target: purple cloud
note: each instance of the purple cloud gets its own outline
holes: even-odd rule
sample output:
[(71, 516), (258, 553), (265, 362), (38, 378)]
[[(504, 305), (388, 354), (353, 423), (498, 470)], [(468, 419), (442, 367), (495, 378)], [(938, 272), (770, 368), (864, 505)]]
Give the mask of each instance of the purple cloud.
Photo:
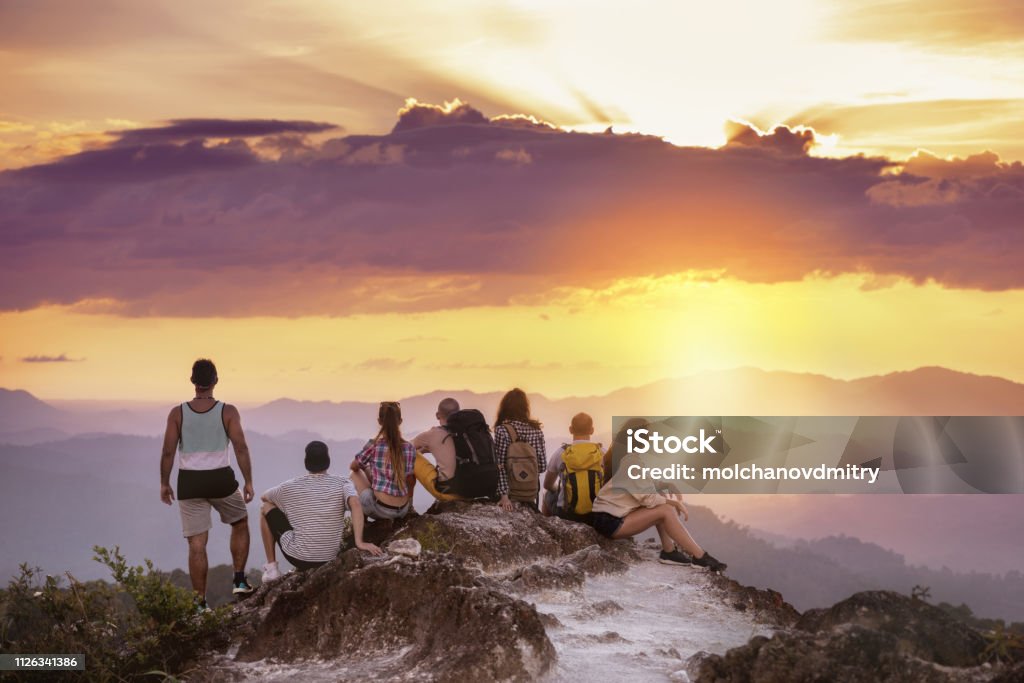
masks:
[(55, 363), (76, 362), (80, 362), (85, 359), (70, 358), (64, 353), (56, 356), (48, 355), (35, 355), (21, 358), (20, 361), (27, 363)]
[(163, 126), (115, 131), (109, 133), (118, 137), (118, 144), (132, 146), (200, 140), (214, 138), (227, 138), (232, 139), (262, 137), (285, 134), (298, 134), (305, 135), (322, 132), (339, 128), (335, 124), (309, 121), (263, 119), (235, 120), (229, 119), (196, 118), (192, 119), (173, 119)]
[(68, 183), (80, 185), (145, 182), (185, 174), (237, 168), (258, 163), (260, 158), (241, 140), (207, 146), (202, 140), (193, 140), (182, 144), (162, 143), (130, 146), (119, 144), (108, 148), (86, 151), (63, 158), (51, 163), (21, 169), (13, 174), (14, 179), (23, 178), (33, 183), (36, 188), (52, 187), (51, 183)]
[[(401, 114), (406, 123), (387, 135), (339, 137), (317, 145), (305, 139), (271, 143), (281, 157), (271, 161), (253, 152), (268, 139), (213, 144), (202, 140), (114, 146), (68, 157), (53, 163), (0, 174), (0, 309), (25, 309), (41, 304), (82, 302), (132, 315), (345, 314), (360, 311), (409, 311), (530, 300), (565, 285), (602, 286), (620, 278), (710, 268), (747, 281), (770, 282), (798, 279), (812, 273), (872, 272), (959, 287), (1000, 289), (1024, 287), (1020, 256), (1024, 248), (1024, 167), (984, 155), (961, 162), (919, 157), (902, 169), (885, 157), (814, 158), (806, 154), (813, 132), (779, 128), (768, 134), (739, 131), (722, 149), (680, 148), (650, 136), (570, 133), (524, 117), (487, 119), (462, 103), (445, 107), (411, 104)], [(566, 267), (568, 253), (576, 254), (587, 267)]]

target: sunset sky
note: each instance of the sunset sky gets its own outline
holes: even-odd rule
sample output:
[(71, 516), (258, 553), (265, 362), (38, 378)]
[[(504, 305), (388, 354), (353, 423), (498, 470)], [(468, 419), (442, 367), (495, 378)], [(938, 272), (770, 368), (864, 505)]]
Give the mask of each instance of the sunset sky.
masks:
[(672, 376), (743, 366), (854, 377), (930, 365), (1024, 380), (1024, 5), (996, 0), (792, 0), (739, 3), (449, 2), (411, 3), (18, 0), (0, 3), (0, 379), (0, 386), (27, 389), (44, 398), (173, 399), (182, 393), (192, 359), (209, 355), (220, 364), (224, 392), (237, 400), (394, 398), (439, 388), (500, 389), (514, 384), (553, 396), (594, 394)]

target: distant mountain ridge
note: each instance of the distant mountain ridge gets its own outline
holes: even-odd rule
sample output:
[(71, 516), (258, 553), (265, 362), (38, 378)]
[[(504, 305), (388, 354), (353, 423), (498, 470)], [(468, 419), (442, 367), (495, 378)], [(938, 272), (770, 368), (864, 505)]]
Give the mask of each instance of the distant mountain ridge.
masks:
[(1024, 575), (1018, 569), (1003, 573), (959, 572), (909, 564), (901, 554), (851, 536), (835, 535), (813, 540), (799, 540), (785, 548), (759, 538), (757, 532), (731, 521), (723, 521), (709, 508), (691, 502), (688, 529), (715, 551), (717, 557), (730, 559), (729, 577), (756, 587), (777, 589), (799, 610), (823, 606), (842, 599), (844, 595), (865, 590), (893, 590), (908, 595), (916, 584), (929, 587), (936, 602), (944, 601), (954, 605), (966, 603), (980, 616), (1024, 622)]
[[(552, 399), (530, 391), (533, 413), (546, 424), (549, 437), (563, 438), (572, 415), (582, 410), (594, 415), (600, 434), (609, 432), (613, 415), (640, 414), (721, 415), (1024, 415), (1024, 385), (1004, 378), (966, 373), (939, 367), (922, 368), (850, 380), (837, 379), (817, 374), (744, 368), (666, 379), (635, 387), (625, 387), (603, 395)], [(156, 434), (162, 430), (165, 413), (148, 406), (144, 409), (91, 411), (56, 408), (26, 392), (0, 389), (0, 443), (39, 443), (55, 434), (42, 432), (37, 440), (32, 430), (53, 430), (70, 434), (93, 432)], [(333, 439), (366, 438), (376, 425), (377, 402), (360, 401), (314, 401), (280, 398), (242, 412), (246, 426), (273, 436), (298, 430), (314, 432)], [(455, 397), (465, 406), (481, 409), (492, 420), (502, 393), (465, 390), (438, 391), (398, 398), (402, 404), (406, 431), (415, 432), (434, 424), (437, 401), (447, 396)]]

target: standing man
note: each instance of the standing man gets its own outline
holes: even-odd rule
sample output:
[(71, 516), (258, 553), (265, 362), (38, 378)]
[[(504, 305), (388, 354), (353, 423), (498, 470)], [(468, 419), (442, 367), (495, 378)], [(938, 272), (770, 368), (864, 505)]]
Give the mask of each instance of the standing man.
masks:
[[(170, 506), (174, 499), (174, 492), (170, 484), (170, 476), (176, 452), (180, 452), (178, 479), (178, 497), (183, 530), (189, 549), (189, 572), (199, 611), (208, 611), (206, 597), (208, 562), (206, 549), (211, 522), (211, 508), (218, 512), (222, 522), (231, 525), (230, 549), (234, 566), (233, 594), (247, 594), (254, 591), (244, 577), (250, 542), (246, 504), (254, 498), (250, 457), (237, 408), (216, 400), (212, 395), (218, 379), (216, 367), (210, 359), (199, 359), (193, 364), (191, 380), (196, 392), (193, 399), (172, 408), (168, 417), (161, 459), (161, 501)], [(241, 491), (230, 464), (229, 440), (234, 449), (235, 456), (245, 482)]]

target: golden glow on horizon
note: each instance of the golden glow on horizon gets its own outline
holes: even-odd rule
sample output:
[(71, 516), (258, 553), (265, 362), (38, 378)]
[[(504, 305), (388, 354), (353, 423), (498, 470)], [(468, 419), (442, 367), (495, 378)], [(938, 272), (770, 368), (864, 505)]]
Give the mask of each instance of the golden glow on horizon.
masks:
[[(190, 361), (203, 354), (216, 358), (234, 401), (261, 401), (281, 397), (340, 400), (406, 396), (438, 389), (500, 390), (516, 384), (552, 397), (596, 394), (669, 377), (742, 366), (819, 373), (845, 379), (930, 365), (1024, 381), (1024, 366), (1019, 359), (1020, 330), (1024, 329), (1024, 291), (979, 292), (897, 281), (878, 287), (867, 277), (853, 276), (766, 285), (692, 275), (624, 280), (605, 290), (562, 289), (544, 302), (419, 314), (386, 314), (345, 317), (202, 319), (135, 318), (79, 313), (58, 306), (0, 315), (0, 386), (27, 389), (44, 398), (94, 398), (111, 390), (136, 399), (172, 400), (181, 394)], [(71, 362), (27, 363), (21, 357), (64, 354)]]

